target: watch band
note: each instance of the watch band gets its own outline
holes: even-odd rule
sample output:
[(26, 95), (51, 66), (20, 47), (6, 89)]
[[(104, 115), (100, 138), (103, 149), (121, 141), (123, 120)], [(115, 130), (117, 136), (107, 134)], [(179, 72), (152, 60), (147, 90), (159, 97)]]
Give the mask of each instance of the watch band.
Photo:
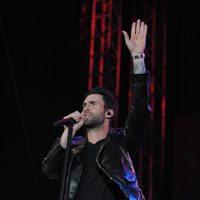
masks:
[(138, 59), (146, 57), (145, 56), (144, 52), (143, 54), (136, 54), (132, 56), (133, 58), (134, 59)]

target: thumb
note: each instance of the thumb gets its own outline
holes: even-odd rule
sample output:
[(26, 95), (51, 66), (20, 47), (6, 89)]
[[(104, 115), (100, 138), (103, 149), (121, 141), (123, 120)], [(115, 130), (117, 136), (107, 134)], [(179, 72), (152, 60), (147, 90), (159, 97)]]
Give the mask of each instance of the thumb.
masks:
[(126, 43), (129, 39), (129, 37), (126, 31), (122, 31), (122, 32), (124, 36), (125, 41)]
[(80, 121), (75, 124), (73, 128), (74, 128), (75, 132), (78, 131), (83, 125), (84, 121), (81, 117)]

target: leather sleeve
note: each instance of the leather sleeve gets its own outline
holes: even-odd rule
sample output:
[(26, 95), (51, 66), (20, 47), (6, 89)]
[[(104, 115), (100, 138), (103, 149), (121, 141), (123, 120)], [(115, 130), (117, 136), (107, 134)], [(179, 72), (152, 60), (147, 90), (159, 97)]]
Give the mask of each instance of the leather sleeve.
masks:
[(50, 150), (47, 155), (42, 162), (41, 173), (44, 177), (45, 176), (50, 179), (59, 179), (61, 175), (62, 168), (64, 160), (64, 155), (65, 149), (63, 149), (59, 142), (59, 137), (53, 144)]
[(136, 154), (144, 140), (145, 136), (149, 134), (148, 133), (150, 125), (150, 112), (151, 110), (149, 104), (149, 99), (150, 73), (148, 72), (144, 74), (142, 74), (132, 75), (132, 99), (127, 118), (125, 122), (125, 132), (126, 144), (129, 151), (133, 156)]

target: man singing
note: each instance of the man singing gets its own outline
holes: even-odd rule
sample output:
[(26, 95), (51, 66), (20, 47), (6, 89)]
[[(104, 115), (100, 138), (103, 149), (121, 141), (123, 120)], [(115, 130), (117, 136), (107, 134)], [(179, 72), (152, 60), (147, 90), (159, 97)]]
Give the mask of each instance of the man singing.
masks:
[[(140, 146), (141, 141), (146, 133), (150, 118), (149, 95), (149, 73), (146, 69), (144, 59), (144, 52), (146, 44), (147, 26), (144, 22), (139, 19), (132, 23), (130, 38), (126, 31), (122, 31), (124, 36), (126, 45), (132, 57), (133, 67), (131, 71), (132, 87), (132, 99), (130, 108), (125, 123), (124, 128), (113, 128), (111, 125), (116, 113), (118, 104), (113, 94), (106, 89), (97, 87), (93, 88), (86, 93), (82, 106), (82, 112), (76, 111), (64, 117), (64, 119), (73, 118), (76, 122), (73, 127), (73, 130), (70, 151), (65, 191), (64, 200), (123, 200), (127, 199), (134, 200), (145, 200), (144, 196), (139, 186), (137, 176), (132, 163), (133, 156)], [(63, 175), (63, 170), (64, 154), (67, 144), (69, 127), (64, 124), (64, 130), (60, 138), (55, 141), (52, 147), (42, 163), (42, 174), (51, 179), (60, 179)], [(85, 137), (76, 136), (77, 131), (82, 127), (86, 129)]]

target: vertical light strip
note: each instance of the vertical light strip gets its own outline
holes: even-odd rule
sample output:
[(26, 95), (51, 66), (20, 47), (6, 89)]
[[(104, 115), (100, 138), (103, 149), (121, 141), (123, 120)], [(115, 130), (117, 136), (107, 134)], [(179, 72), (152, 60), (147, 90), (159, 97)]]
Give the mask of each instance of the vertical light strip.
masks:
[[(151, 79), (151, 85), (150, 89), (151, 97), (150, 97), (152, 113), (151, 111), (151, 126), (153, 127), (155, 123), (154, 119), (155, 117), (155, 85), (156, 77), (155, 79), (156, 73), (155, 67), (156, 63), (156, 3), (154, 0), (154, 3), (152, 15), (152, 27), (151, 46), (151, 68), (152, 72)], [(153, 174), (154, 154), (153, 141), (151, 141), (150, 151), (149, 160), (149, 178), (148, 182), (149, 192), (149, 200), (153, 200)], [(153, 136), (151, 136), (151, 140), (153, 140)], [(153, 131), (153, 128), (152, 129)]]
[(99, 86), (102, 87), (103, 85), (103, 80), (104, 68), (104, 64), (105, 48), (105, 34), (106, 36), (105, 32), (106, 20), (104, 16), (105, 14), (106, 16), (106, 4), (104, 1), (102, 4), (102, 11), (101, 24), (101, 28), (100, 43), (100, 55), (99, 70)]
[(96, 0), (93, 0), (92, 3), (92, 13), (91, 26), (90, 43), (90, 49), (89, 66), (89, 70), (88, 85), (88, 89), (91, 89), (92, 87), (93, 80), (93, 76), (94, 60), (94, 51), (95, 33), (96, 17), (96, 2), (97, 4)]
[(116, 60), (117, 58), (116, 63), (116, 78), (115, 89), (115, 93), (117, 98), (119, 97), (120, 87), (120, 74), (121, 58), (121, 39), (122, 31), (121, 33), (122, 29), (122, 21), (121, 17), (122, 19), (121, 13), (122, 13), (121, 9), (122, 5), (121, 7), (121, 1), (119, 1), (119, 5), (118, 10), (119, 8), (118, 23), (118, 28), (117, 32), (118, 30), (117, 37), (117, 53)]
[(162, 68), (162, 95), (161, 110), (162, 114), (161, 112), (162, 117), (161, 124), (161, 138), (162, 142), (161, 147), (161, 171), (163, 175), (164, 166), (165, 154), (165, 147), (166, 129), (166, 72), (167, 54), (167, 16), (166, 5), (164, 5), (164, 15), (163, 32), (163, 51)]

